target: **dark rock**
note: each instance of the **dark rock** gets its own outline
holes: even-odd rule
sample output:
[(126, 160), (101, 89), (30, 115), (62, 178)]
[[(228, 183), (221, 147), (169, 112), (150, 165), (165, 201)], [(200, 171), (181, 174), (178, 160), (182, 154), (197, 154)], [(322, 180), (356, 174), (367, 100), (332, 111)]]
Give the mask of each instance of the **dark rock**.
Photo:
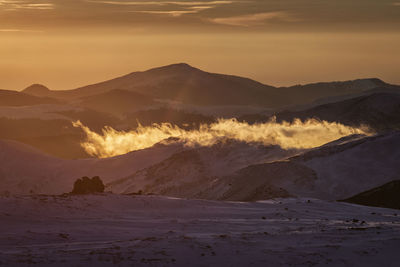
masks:
[(82, 178), (75, 181), (73, 190), (70, 194), (86, 194), (99, 193), (103, 193), (105, 188), (105, 187), (101, 179), (97, 176), (93, 177), (94, 178), (82, 177)]

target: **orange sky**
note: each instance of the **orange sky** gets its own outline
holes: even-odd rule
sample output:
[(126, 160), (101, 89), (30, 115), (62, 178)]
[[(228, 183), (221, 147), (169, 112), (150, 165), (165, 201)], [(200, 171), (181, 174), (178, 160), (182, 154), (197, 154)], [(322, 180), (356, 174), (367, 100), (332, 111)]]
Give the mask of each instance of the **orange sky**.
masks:
[(388, 82), (400, 83), (400, 2), (384, 0), (348, 0), (328, 1), (300, 0), (186, 1), (155, 1), (43, 0), (0, 0), (0, 88), (20, 90), (32, 83), (42, 83), (53, 89), (69, 89), (119, 76), (130, 72), (178, 62), (185, 62), (208, 71), (241, 75), (249, 77), (271, 85), (287, 85), (319, 81), (343, 80), (368, 77), (378, 77)]

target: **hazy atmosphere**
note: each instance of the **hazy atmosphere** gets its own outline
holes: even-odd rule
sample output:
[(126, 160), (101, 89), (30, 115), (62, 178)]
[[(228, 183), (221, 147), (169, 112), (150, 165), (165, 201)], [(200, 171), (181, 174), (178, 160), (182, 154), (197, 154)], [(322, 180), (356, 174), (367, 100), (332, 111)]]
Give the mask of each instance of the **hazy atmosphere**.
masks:
[(247, 267), (326, 266), (399, 267), (400, 257), (400, 0), (0, 0), (0, 266), (80, 267), (95, 266)]
[(340, 0), (334, 1), (298, 0), (182, 1), (152, 1), (46, 0), (0, 0), (0, 89), (21, 90), (33, 83), (43, 83), (55, 90), (70, 89), (136, 71), (183, 61), (212, 72), (227, 73), (253, 78), (264, 83), (277, 86), (303, 83), (377, 77), (391, 83), (399, 83), (400, 41), (400, 2), (391, 0)]

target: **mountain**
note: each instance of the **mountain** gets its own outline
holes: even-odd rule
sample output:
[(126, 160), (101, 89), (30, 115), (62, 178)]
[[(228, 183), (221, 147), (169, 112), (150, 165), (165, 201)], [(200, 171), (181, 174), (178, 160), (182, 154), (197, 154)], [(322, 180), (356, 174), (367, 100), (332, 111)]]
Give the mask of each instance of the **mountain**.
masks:
[(110, 80), (70, 90), (58, 91), (48, 91), (42, 88), (25, 90), (39, 96), (50, 96), (63, 99), (75, 99), (104, 93), (116, 89), (131, 91), (165, 101), (175, 101), (187, 104), (208, 106), (229, 105), (253, 105), (271, 108), (279, 108), (291, 105), (307, 104), (320, 98), (360, 93), (378, 88), (399, 88), (388, 84), (378, 79), (361, 79), (352, 81), (308, 84), (289, 87), (275, 87), (263, 84), (250, 79), (236, 76), (206, 72), (184, 63), (179, 63), (152, 69), (141, 72), (135, 72)]
[(0, 90), (0, 106), (27, 106), (31, 105), (48, 104), (56, 104), (61, 102), (59, 101), (51, 98), (45, 97), (39, 97), (15, 91), (7, 90)]
[(369, 206), (382, 207), (396, 209), (400, 209), (400, 180), (396, 180), (385, 184), (361, 193), (347, 199), (343, 200), (343, 202), (347, 202), (357, 204)]
[[(308, 109), (297, 111), (293, 111), (287, 110), (276, 113), (274, 115), (278, 121), (292, 121), (296, 118), (303, 120), (311, 118), (315, 118), (332, 122), (338, 122), (347, 125), (357, 126), (366, 125), (376, 131), (382, 132), (400, 129), (400, 92), (398, 93), (375, 93), (328, 104), (319, 105)], [(269, 116), (253, 114), (240, 117), (239, 120), (243, 120), (251, 123), (268, 121), (272, 118)]]

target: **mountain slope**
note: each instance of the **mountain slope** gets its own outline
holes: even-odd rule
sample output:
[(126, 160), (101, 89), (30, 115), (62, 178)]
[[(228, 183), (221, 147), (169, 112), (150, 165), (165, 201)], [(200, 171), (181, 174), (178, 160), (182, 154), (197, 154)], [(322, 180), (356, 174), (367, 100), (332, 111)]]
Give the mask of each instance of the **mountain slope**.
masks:
[(334, 103), (327, 104), (315, 107), (308, 110), (293, 112), (288, 111), (276, 114), (277, 120), (286, 120), (290, 121), (296, 118), (306, 119), (307, 118), (318, 118), (322, 120), (335, 121), (348, 125), (353, 125), (357, 126), (364, 124), (369, 126), (376, 130), (381, 131), (400, 128), (400, 94), (390, 93), (375, 93), (373, 94), (359, 97)]
[(364, 79), (360, 79), (345, 81), (322, 82), (303, 85), (297, 85), (289, 87), (284, 87), (280, 88), (282, 93), (286, 94), (289, 102), (294, 105), (310, 103), (316, 100), (320, 100), (322, 98), (351, 95), (355, 95), (359, 94), (363, 92), (368, 92), (375, 89), (381, 90), (385, 90), (387, 88), (400, 90), (400, 87), (391, 85), (386, 83), (379, 79), (375, 78), (368, 78)]
[(151, 109), (141, 110), (131, 113), (126, 114), (125, 123), (131, 127), (136, 127), (139, 123), (144, 126), (149, 126), (155, 123), (159, 123), (158, 124), (166, 122), (177, 125), (181, 128), (187, 129), (198, 128), (202, 124), (207, 124), (216, 122), (216, 119), (214, 117), (192, 112), (186, 112), (183, 110), (179, 110), (168, 108), (158, 108), (156, 109)]
[(151, 97), (138, 93), (130, 91), (115, 89), (107, 92), (89, 96), (81, 98), (79, 101), (79, 106), (102, 112), (120, 115), (151, 105), (155, 103)]

